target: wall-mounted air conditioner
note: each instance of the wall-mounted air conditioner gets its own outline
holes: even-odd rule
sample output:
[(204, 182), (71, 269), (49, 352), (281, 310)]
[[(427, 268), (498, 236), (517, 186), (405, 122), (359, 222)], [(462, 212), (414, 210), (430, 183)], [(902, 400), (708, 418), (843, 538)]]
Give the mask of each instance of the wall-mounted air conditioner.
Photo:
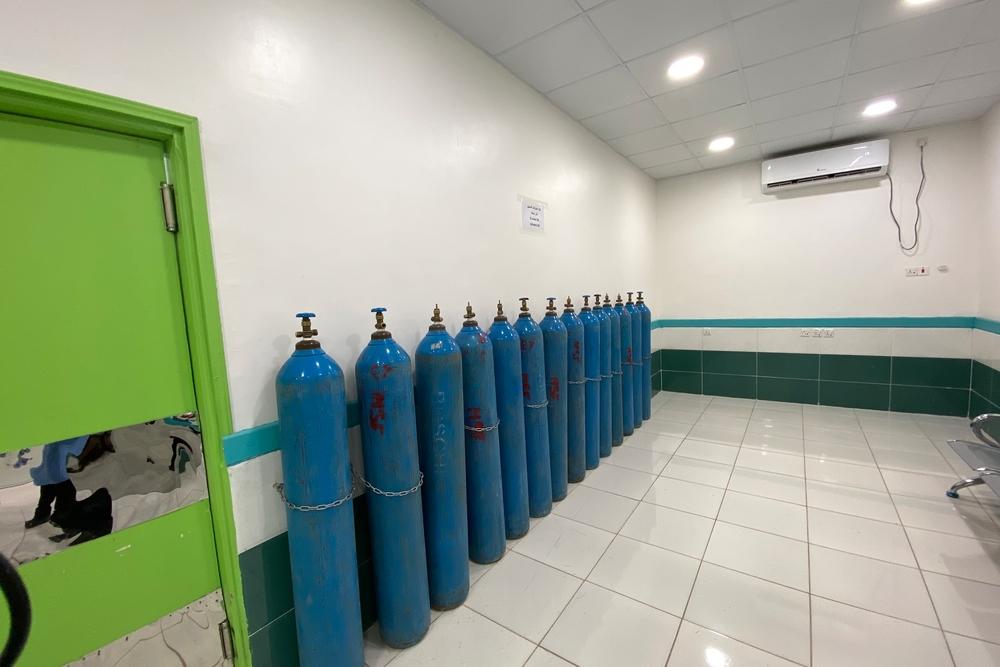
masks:
[(761, 163), (761, 185), (763, 193), (772, 193), (819, 184), (879, 177), (886, 174), (889, 162), (889, 140), (883, 139), (766, 160)]

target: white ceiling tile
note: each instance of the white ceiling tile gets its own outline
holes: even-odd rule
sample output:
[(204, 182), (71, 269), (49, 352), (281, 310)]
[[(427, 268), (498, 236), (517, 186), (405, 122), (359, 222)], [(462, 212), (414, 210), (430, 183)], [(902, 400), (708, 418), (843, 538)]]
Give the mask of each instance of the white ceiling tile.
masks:
[(739, 148), (734, 148), (724, 152), (709, 154), (699, 157), (698, 160), (704, 169), (712, 169), (748, 161), (761, 159), (760, 146), (756, 145), (752, 145)]
[(670, 123), (745, 103), (746, 99), (745, 86), (738, 71), (723, 76), (679, 89), (654, 98), (654, 101)]
[(628, 70), (622, 65), (610, 70), (585, 78), (552, 91), (547, 95), (555, 104), (577, 119), (599, 114), (646, 98), (645, 93)]
[(797, 0), (739, 20), (734, 23), (735, 42), (743, 65), (751, 65), (792, 53), (847, 36), (852, 34), (859, 0)]
[(641, 168), (647, 168), (689, 159), (693, 157), (687, 147), (682, 144), (640, 153), (629, 158), (632, 162)]
[(850, 39), (845, 39), (800, 52), (758, 65), (743, 69), (751, 99), (756, 99), (773, 95), (842, 76), (846, 70), (850, 46)]
[(762, 142), (769, 141), (820, 130), (832, 128), (836, 109), (831, 107), (826, 109), (756, 125), (755, 129), (758, 139)]
[(946, 52), (902, 62), (848, 76), (845, 80), (841, 98), (842, 102), (854, 101), (880, 97), (899, 90), (914, 88), (934, 82), (953, 52)]
[(911, 129), (944, 123), (975, 119), (981, 116), (1000, 101), (1000, 96), (993, 96), (974, 99), (938, 106), (924, 108), (916, 112), (909, 126)]
[(975, 0), (938, 0), (922, 4), (912, 4), (898, 0), (866, 0), (862, 5), (858, 28), (859, 31), (867, 31), (887, 25), (929, 14), (972, 2)]
[(822, 147), (830, 142), (832, 131), (828, 129), (784, 138), (766, 142), (761, 145), (763, 156), (771, 157), (790, 152), (804, 152)]
[(700, 171), (702, 167), (697, 159), (691, 159), (650, 168), (645, 170), (647, 174), (656, 179), (666, 178), (674, 176)]
[[(754, 128), (750, 127), (730, 131), (726, 131), (725, 135), (734, 138), (734, 149), (757, 144), (758, 143)], [(712, 137), (707, 137), (700, 139), (691, 141), (686, 144), (687, 148), (696, 156), (700, 156), (709, 154), (708, 146)]]
[(961, 45), (973, 21), (982, 8), (980, 2), (926, 15), (860, 34), (855, 37), (851, 59), (850, 72), (858, 72), (925, 55), (957, 48)]
[(623, 60), (629, 60), (681, 41), (725, 23), (726, 17), (718, 0), (613, 0), (590, 11), (589, 15), (597, 27)]
[(725, 4), (729, 12), (730, 16), (733, 20), (741, 18), (764, 10), (787, 1), (788, 0), (725, 0)]
[(580, 13), (579, 7), (571, 0), (506, 0), (502, 3), (491, 0), (424, 0), (423, 4), (447, 25), (487, 52), (495, 54)]
[(588, 118), (581, 121), (584, 125), (598, 136), (605, 139), (613, 139), (663, 125), (664, 119), (656, 106), (649, 99), (644, 101)]
[(991, 0), (977, 20), (968, 37), (966, 44), (969, 44), (993, 40), (1000, 34), (1000, 3), (995, 0)]
[(957, 78), (992, 71), (1000, 70), (1000, 39), (976, 44), (961, 48), (948, 63), (941, 75), (943, 79)]
[(577, 0), (577, 4), (584, 10), (588, 10), (606, 1), (607, 0)]
[(844, 125), (834, 128), (832, 139), (836, 141), (850, 141), (858, 139), (882, 135), (903, 130), (914, 114), (914, 112), (905, 112), (887, 116)]
[(829, 107), (837, 104), (841, 88), (841, 79), (835, 79), (773, 96), (757, 100), (751, 103), (751, 110), (755, 122), (762, 123)]
[(520, 78), (542, 92), (548, 92), (558, 87), (613, 67), (619, 62), (614, 54), (585, 18), (580, 16), (532, 38), (499, 55), (498, 59)]
[(626, 156), (630, 156), (645, 151), (675, 145), (682, 142), (670, 125), (663, 125), (651, 129), (614, 139), (608, 142), (614, 149)]
[(680, 137), (686, 141), (713, 136), (722, 133), (750, 126), (752, 122), (748, 105), (743, 104), (682, 121), (677, 123), (673, 123), (673, 127)]
[(996, 71), (947, 81), (938, 82), (925, 100), (924, 105), (930, 107), (1000, 94), (1000, 71)]
[[(934, 86), (926, 85), (917, 88), (896, 92), (889, 95), (897, 104), (897, 108), (893, 113), (900, 113), (915, 110), (922, 106)], [(837, 113), (834, 121), (835, 125), (843, 125), (868, 120), (861, 114), (867, 105), (875, 99), (863, 99), (863, 100), (841, 104), (837, 109)]]
[[(738, 65), (732, 45), (728, 37), (728, 28), (720, 28), (628, 62), (627, 65), (650, 96), (654, 96), (728, 73), (737, 70)], [(686, 81), (678, 82), (671, 81), (666, 75), (667, 68), (676, 58), (693, 54), (701, 55), (705, 60), (704, 68), (697, 77)]]

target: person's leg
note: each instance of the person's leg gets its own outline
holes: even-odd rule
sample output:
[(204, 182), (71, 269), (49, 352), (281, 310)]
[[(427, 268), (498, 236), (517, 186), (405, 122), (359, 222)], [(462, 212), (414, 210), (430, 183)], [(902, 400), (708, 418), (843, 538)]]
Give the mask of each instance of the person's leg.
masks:
[(59, 485), (51, 484), (47, 484), (39, 487), (40, 496), (33, 518), (25, 522), (25, 528), (32, 528), (40, 525), (48, 521), (51, 515), (52, 505), (57, 496), (56, 487)]

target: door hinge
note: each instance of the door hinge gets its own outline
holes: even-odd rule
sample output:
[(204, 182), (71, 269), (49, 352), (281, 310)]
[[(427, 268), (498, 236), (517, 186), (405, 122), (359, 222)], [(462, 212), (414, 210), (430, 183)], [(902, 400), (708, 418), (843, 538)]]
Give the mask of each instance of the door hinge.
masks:
[(164, 218), (165, 229), (172, 234), (177, 232), (177, 223), (173, 185), (166, 182), (161, 182), (160, 187)]
[(228, 660), (234, 660), (234, 654), (232, 628), (227, 618), (219, 623), (218, 627), (223, 659)]

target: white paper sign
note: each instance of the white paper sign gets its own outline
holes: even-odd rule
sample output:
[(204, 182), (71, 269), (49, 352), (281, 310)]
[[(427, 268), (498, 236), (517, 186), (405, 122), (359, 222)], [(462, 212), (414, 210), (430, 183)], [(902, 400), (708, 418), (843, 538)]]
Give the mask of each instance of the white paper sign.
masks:
[(546, 203), (522, 197), (521, 199), (522, 229), (526, 231), (543, 233), (545, 224), (545, 211)]

